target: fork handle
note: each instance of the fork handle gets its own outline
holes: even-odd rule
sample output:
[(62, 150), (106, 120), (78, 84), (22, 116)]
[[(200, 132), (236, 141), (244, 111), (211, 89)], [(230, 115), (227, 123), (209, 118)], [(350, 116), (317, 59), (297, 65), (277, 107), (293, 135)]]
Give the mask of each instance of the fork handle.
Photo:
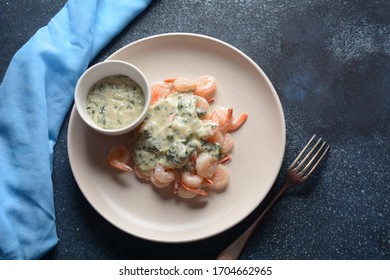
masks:
[(218, 255), (217, 260), (231, 260), (238, 259), (247, 243), (250, 237), (266, 215), (269, 211), (276, 203), (280, 197), (288, 187), (284, 183), (280, 190), (277, 194), (257, 219), (253, 222), (251, 226), (247, 229), (235, 240)]

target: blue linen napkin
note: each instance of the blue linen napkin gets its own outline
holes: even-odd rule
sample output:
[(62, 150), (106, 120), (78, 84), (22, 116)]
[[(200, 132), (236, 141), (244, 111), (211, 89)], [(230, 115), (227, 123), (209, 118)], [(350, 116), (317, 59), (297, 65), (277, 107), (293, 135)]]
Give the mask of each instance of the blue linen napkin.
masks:
[(0, 259), (38, 259), (57, 244), (51, 175), (53, 151), (61, 125), (73, 101), (74, 89), (78, 79), (101, 49), (149, 4), (152, 0), (69, 0), (57, 15), (44, 27), (39, 30), (13, 57), (0, 87)]

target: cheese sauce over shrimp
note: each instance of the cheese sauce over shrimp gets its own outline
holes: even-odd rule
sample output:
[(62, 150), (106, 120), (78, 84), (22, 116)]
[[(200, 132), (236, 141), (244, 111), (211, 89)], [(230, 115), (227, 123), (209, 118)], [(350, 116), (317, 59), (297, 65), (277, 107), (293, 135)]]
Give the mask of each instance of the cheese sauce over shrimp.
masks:
[[(209, 104), (214, 101), (214, 95), (216, 88), (216, 79), (208, 74), (196, 80), (181, 78), (168, 79), (152, 85), (152, 102), (145, 120), (136, 133), (131, 145), (132, 162), (134, 163), (135, 174), (142, 179), (149, 181), (158, 188), (172, 186), (175, 193), (184, 198), (190, 198), (198, 195), (203, 196), (208, 194), (207, 189), (220, 190), (225, 188), (228, 184), (229, 178), (228, 169), (223, 165), (231, 158), (228, 154), (233, 148), (233, 139), (229, 133), (239, 129), (247, 118), (247, 114), (242, 114), (238, 119), (234, 119), (232, 107), (222, 111), (220, 107)], [(119, 164), (110, 164), (115, 166)]]
[(203, 150), (207, 150), (211, 155), (217, 158), (222, 157), (221, 146), (217, 143), (210, 143), (204, 140), (213, 135), (213, 130), (217, 128), (217, 123), (204, 121), (201, 117), (208, 113), (196, 106), (198, 97), (189, 92), (185, 93), (180, 93), (176, 92), (164, 99), (151, 106), (143, 124), (139, 131), (140, 135), (133, 147), (134, 159), (136, 166), (146, 175), (155, 168), (157, 163), (166, 168), (175, 169), (184, 167), (190, 163), (190, 157)]

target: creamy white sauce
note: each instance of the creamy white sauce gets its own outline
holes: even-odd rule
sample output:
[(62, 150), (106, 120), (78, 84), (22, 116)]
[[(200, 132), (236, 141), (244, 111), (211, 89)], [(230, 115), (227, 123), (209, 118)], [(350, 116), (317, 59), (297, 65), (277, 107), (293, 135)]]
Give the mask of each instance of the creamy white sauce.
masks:
[(87, 112), (91, 119), (99, 126), (106, 129), (116, 129), (121, 128), (135, 121), (141, 114), (143, 110), (145, 102), (145, 98), (142, 90), (139, 85), (126, 76), (118, 75), (107, 77), (97, 82), (89, 91), (87, 102)]
[(143, 173), (147, 174), (154, 169), (157, 163), (167, 168), (180, 168), (184, 170), (189, 170), (193, 169), (193, 160), (191, 160), (191, 156), (197, 153), (206, 152), (218, 158), (223, 155), (219, 144), (213, 144), (203, 140), (212, 136), (217, 124), (209, 120), (204, 120), (203, 117), (207, 112), (197, 107), (197, 97), (190, 92), (186, 93), (176, 93), (173, 94), (151, 106), (140, 130), (140, 134), (133, 145), (133, 157), (137, 166)]

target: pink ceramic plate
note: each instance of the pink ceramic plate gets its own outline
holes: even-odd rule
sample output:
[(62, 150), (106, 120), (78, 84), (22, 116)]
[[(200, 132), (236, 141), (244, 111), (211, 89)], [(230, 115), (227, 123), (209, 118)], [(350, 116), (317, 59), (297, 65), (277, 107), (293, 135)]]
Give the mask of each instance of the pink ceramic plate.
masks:
[(204, 74), (210, 74), (216, 77), (218, 84), (215, 103), (228, 107), (233, 107), (236, 116), (247, 111), (249, 117), (244, 126), (233, 134), (235, 145), (232, 155), (234, 159), (227, 164), (231, 174), (231, 180), (226, 191), (219, 193), (212, 193), (204, 199), (184, 200), (172, 195), (172, 189), (155, 189), (151, 185), (138, 181), (133, 174), (120, 173), (108, 166), (106, 159), (107, 153), (114, 144), (127, 144), (129, 136), (106, 136), (96, 133), (84, 124), (74, 108), (71, 115), (68, 132), (68, 149), (71, 167), (76, 180), (83, 194), (93, 207), (106, 219), (117, 227), (128, 233), (145, 239), (163, 242), (182, 242), (198, 240), (218, 234), (234, 226), (254, 210), (269, 192), (280, 169), (285, 150), (285, 124), (283, 112), (279, 99), (270, 81), (261, 69), (245, 54), (228, 44), (216, 39), (201, 35), (182, 33), (173, 33), (154, 36), (137, 41), (122, 48), (108, 58), (130, 62), (144, 72), (149, 82), (160, 81), (166, 78), (181, 76), (195, 78)]

